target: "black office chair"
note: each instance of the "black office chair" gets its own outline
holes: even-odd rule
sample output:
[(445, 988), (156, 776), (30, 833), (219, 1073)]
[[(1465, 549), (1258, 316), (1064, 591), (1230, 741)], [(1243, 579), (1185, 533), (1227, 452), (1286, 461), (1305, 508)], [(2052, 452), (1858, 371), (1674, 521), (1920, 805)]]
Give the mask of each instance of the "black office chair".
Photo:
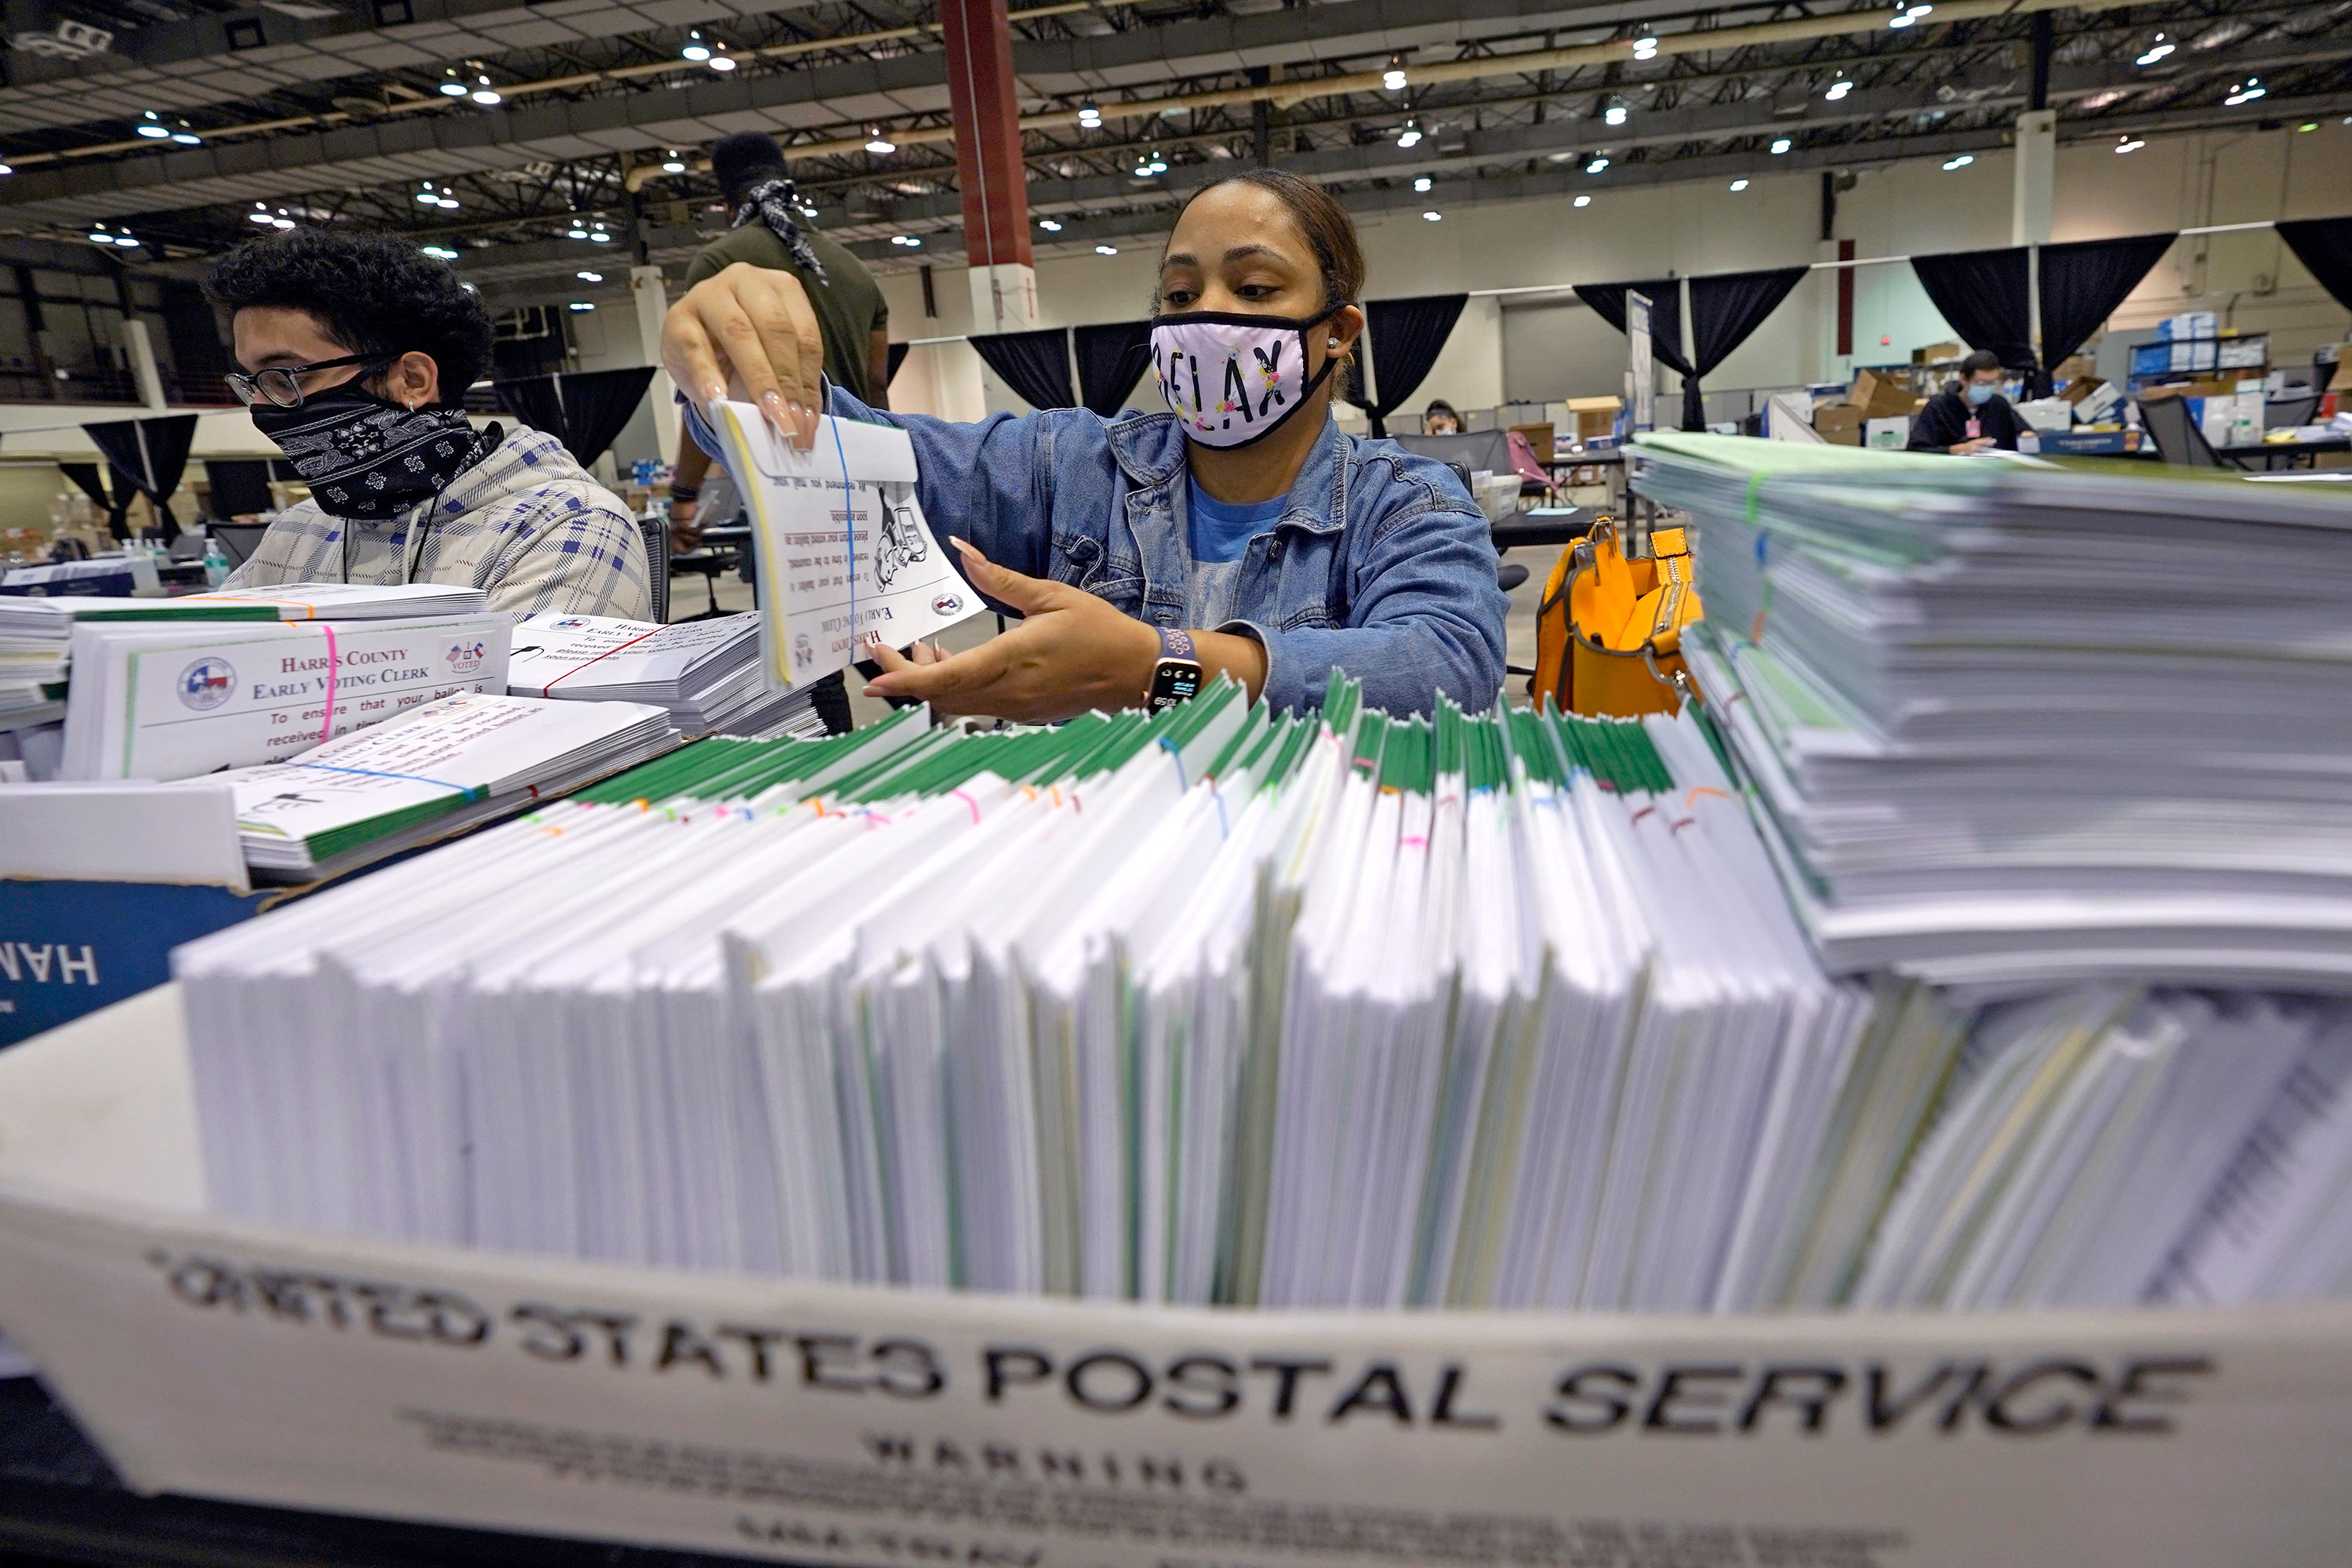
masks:
[(2310, 424), (2323, 395), (2316, 392), (2265, 400), (2264, 408), (2264, 429), (2293, 428)]
[(232, 571), (242, 564), (251, 556), (269, 525), (258, 523), (247, 524), (213, 521), (205, 524), (207, 533), (219, 543)]
[(670, 538), (667, 521), (650, 509), (636, 520), (645, 546), (651, 593), (651, 620), (657, 624), (667, 624), (668, 617), (670, 577)]
[(2185, 397), (2177, 396), (2141, 402), (2140, 406), (2142, 424), (2155, 443), (2161, 460), (2169, 465), (2245, 471), (2244, 464), (2221, 457), (2205, 437)]

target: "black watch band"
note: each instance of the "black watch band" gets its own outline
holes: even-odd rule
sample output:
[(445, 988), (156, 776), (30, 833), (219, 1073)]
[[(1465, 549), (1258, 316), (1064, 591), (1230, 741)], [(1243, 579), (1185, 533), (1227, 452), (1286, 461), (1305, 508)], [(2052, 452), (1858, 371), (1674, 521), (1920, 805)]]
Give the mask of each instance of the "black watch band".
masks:
[(1160, 648), (1146, 696), (1147, 710), (1156, 713), (1197, 695), (1202, 681), (1203, 671), (1189, 631), (1161, 627), (1159, 631)]

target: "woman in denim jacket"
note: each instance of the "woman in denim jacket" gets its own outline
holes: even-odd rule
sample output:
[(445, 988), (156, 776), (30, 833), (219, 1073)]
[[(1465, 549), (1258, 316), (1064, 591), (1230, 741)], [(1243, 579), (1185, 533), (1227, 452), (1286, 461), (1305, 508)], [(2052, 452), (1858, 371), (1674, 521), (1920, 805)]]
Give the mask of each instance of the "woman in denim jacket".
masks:
[(730, 374), (793, 441), (813, 440), (816, 411), (902, 426), (915, 444), (921, 506), (982, 595), (1024, 617), (1017, 627), (966, 653), (871, 648), (884, 668), (870, 695), (925, 699), (944, 710), (1037, 721), (1141, 704), (1162, 657), (1194, 657), (1210, 677), (1225, 672), (1279, 709), (1313, 707), (1334, 665), (1362, 683), (1367, 702), (1395, 713), (1429, 711), (1439, 693), (1477, 710), (1495, 701), (1504, 676), (1504, 610), (1488, 524), (1448, 468), (1391, 444), (1344, 436), (1329, 417), (1331, 394), (1362, 329), (1362, 256), (1347, 213), (1318, 187), (1281, 172), (1254, 170), (1204, 188), (1185, 205), (1163, 256), (1154, 312), (1153, 361), (1172, 411), (1106, 418), (1078, 408), (964, 423), (875, 411), (821, 381), (822, 336), (793, 275), (737, 265), (696, 287), (667, 315), (664, 361), (693, 405), (723, 395)]

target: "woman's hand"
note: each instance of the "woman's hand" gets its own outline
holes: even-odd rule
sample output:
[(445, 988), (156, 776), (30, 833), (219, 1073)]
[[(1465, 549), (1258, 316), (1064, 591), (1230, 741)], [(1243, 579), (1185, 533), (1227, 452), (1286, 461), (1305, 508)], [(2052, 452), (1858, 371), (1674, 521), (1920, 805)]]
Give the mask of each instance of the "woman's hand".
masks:
[(988, 596), (1022, 613), (1022, 623), (976, 648), (945, 658), (918, 643), (914, 661), (877, 642), (867, 651), (885, 671), (864, 689), (868, 696), (926, 700), (941, 712), (990, 716), (1032, 722), (1058, 721), (1095, 709), (1116, 710), (1142, 703), (1160, 652), (1157, 633), (1096, 595), (1061, 583), (1029, 577), (995, 565), (962, 539), (950, 537), (974, 585)]
[[(911, 660), (877, 643), (867, 649), (885, 672), (864, 689), (869, 696), (926, 700), (941, 712), (991, 716), (1032, 722), (1054, 721), (1093, 710), (1115, 710), (1143, 706), (1160, 655), (1159, 633), (1098, 597), (1068, 584), (1029, 577), (993, 564), (963, 540), (951, 537), (972, 583), (986, 595), (1024, 614), (1021, 625), (968, 652), (946, 657), (919, 642)], [(1265, 680), (1265, 655), (1254, 638), (1195, 633), (1205, 672), (1233, 674), (1254, 695)]]
[(789, 441), (804, 448), (812, 445), (819, 415), (824, 349), (820, 327), (798, 278), (790, 273), (737, 262), (688, 291), (667, 313), (662, 334), (662, 362), (679, 389), (707, 413), (711, 400), (727, 397), (731, 384), (741, 398), (757, 404)]

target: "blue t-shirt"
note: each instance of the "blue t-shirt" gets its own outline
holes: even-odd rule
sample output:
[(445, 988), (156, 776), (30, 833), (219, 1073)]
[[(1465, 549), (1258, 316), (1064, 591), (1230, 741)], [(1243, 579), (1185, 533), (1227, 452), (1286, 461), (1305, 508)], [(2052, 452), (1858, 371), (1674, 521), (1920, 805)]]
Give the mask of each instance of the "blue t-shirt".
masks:
[(1191, 557), (1187, 585), (1186, 625), (1197, 630), (1214, 630), (1232, 618), (1242, 562), (1251, 538), (1270, 529), (1286, 508), (1287, 495), (1261, 502), (1230, 503), (1216, 500), (1188, 477), (1188, 552)]

